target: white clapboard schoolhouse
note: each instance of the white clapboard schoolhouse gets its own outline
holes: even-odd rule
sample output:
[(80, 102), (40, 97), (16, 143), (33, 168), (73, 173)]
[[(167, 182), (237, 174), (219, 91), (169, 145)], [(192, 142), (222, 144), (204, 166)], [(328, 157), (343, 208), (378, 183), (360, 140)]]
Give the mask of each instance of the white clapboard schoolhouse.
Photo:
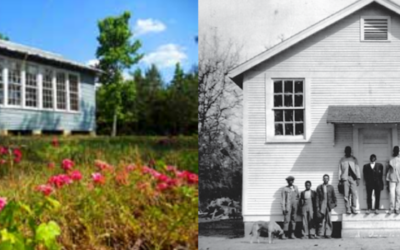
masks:
[[(337, 191), (338, 175), (338, 164), (346, 146), (352, 146), (353, 154), (358, 160), (361, 172), (364, 164), (368, 163), (371, 154), (375, 154), (378, 162), (387, 167), (393, 146), (399, 145), (400, 109), (400, 6), (389, 0), (360, 0), (240, 65), (230, 72), (230, 78), (243, 89), (244, 102), (243, 137), (243, 213), (247, 235), (251, 221), (264, 220), (282, 221), (281, 200), (281, 188), (286, 185), (285, 177), (292, 175), (296, 178), (294, 183), (302, 192), (306, 180), (311, 180), (313, 191), (322, 182), (323, 174), (329, 174), (338, 198), (338, 206), (332, 211), (332, 221), (351, 220), (346, 217), (343, 196)], [(363, 179), (358, 189), (359, 197), (358, 207), (362, 211), (366, 209), (366, 192)], [(386, 188), (381, 194), (381, 209), (387, 209), (389, 204)], [(385, 218), (383, 214), (369, 220), (362, 228), (375, 228), (375, 220), (381, 220)], [(356, 220), (361, 220), (362, 214), (349, 216)]]

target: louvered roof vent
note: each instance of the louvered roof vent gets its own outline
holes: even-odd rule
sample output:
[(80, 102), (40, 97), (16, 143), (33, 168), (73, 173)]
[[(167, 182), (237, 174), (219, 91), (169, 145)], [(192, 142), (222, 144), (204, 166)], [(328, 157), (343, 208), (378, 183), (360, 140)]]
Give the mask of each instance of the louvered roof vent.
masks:
[(390, 18), (388, 17), (362, 17), (361, 26), (362, 34), (361, 34), (363, 42), (364, 41), (388, 41), (389, 39), (390, 22)]

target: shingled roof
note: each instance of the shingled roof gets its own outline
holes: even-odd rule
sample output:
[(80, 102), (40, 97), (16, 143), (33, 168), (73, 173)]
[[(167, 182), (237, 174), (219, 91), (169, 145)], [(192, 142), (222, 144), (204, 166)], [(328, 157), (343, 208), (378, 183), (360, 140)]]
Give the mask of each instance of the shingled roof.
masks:
[(363, 123), (400, 123), (400, 105), (377, 105), (365, 106), (355, 105), (353, 106), (328, 106), (328, 112), (327, 123), (352, 123), (356, 124)]
[(31, 57), (60, 64), (74, 67), (80, 69), (97, 73), (101, 72), (100, 70), (93, 67), (88, 66), (81, 63), (69, 60), (58, 54), (30, 47), (12, 42), (3, 40), (0, 39), (0, 50), (12, 53), (18, 54), (25, 57)]

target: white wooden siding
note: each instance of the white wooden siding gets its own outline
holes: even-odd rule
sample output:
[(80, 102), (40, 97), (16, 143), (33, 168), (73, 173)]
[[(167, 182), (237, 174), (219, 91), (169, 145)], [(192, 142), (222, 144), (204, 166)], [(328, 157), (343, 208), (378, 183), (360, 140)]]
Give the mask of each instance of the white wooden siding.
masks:
[[(400, 104), (400, 17), (376, 4), (372, 4), (292, 47), (250, 71), (245, 73), (243, 89), (244, 93), (244, 175), (243, 212), (245, 221), (255, 220), (270, 216), (281, 216), (280, 193), (281, 189), (286, 183), (285, 178), (289, 175), (296, 176), (295, 185), (304, 191), (304, 181), (311, 180), (313, 190), (321, 183), (323, 174), (329, 174), (338, 198), (338, 206), (333, 212), (334, 216), (344, 212), (344, 198), (337, 192), (338, 172), (338, 161), (342, 157), (345, 146), (352, 146), (353, 129), (351, 125), (337, 126), (335, 132), (332, 125), (326, 123), (327, 109), (329, 105), (343, 105)], [(266, 108), (265, 89), (269, 78), (286, 75), (306, 78), (311, 80), (311, 95), (305, 98), (311, 98), (311, 125), (312, 131), (310, 143), (295, 144), (291, 143), (275, 144), (266, 143)], [(360, 16), (391, 16), (391, 30), (392, 38), (390, 42), (360, 42)], [(332, 143), (335, 136), (335, 144)]]

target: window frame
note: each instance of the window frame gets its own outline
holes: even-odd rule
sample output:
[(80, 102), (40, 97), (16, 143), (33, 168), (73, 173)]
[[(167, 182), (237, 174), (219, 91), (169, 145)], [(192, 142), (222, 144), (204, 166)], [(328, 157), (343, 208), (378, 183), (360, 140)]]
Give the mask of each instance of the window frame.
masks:
[[(20, 60), (16, 60), (12, 59), (14, 60), (6, 60), (7, 73), (6, 78), (6, 84), (7, 88), (6, 90), (7, 94), (7, 98), (5, 101), (5, 107), (17, 107), (15, 108), (21, 107), (25, 107), (25, 71), (24, 66), (25, 68), (24, 62)], [(20, 64), (20, 85), (19, 83), (20, 89), (20, 104), (11, 104), (10, 105), (9, 100), (10, 94), (9, 96), (10, 90), (9, 92), (10, 84), (10, 77), (9, 79), (10, 73), (11, 63), (16, 63)], [(12, 83), (12, 85), (17, 85), (13, 83)]]
[[(79, 112), (81, 110), (80, 103), (80, 91), (81, 93), (80, 86), (80, 75), (75, 73), (69, 72), (71, 73), (68, 73), (68, 92), (68, 110), (75, 112)], [(77, 99), (77, 110), (72, 110), (71, 107), (71, 94), (70, 81), (69, 83), (70, 77), (71, 75), (76, 77), (77, 79), (77, 89), (76, 93)]]
[[(55, 110), (55, 95), (54, 97), (55, 91), (55, 71), (53, 68), (45, 66), (41, 68), (41, 79), (42, 77), (41, 84), (41, 109), (44, 110)], [(51, 108), (45, 107), (44, 106), (44, 85), (43, 83), (45, 78), (45, 74), (46, 70), (48, 70), (52, 72), (51, 77), (51, 92), (52, 106)]]
[(2, 107), (4, 106), (6, 102), (5, 95), (6, 90), (5, 89), (5, 80), (6, 74), (5, 72), (7, 67), (6, 66), (6, 62), (4, 58), (0, 57), (1, 73), (0, 75), (2, 88), (0, 91), (4, 92), (2, 93), (1, 94), (3, 99), (0, 102), (0, 107)]
[[(81, 75), (79, 71), (73, 71), (56, 67), (40, 64), (33, 62), (1, 56), (0, 57), (3, 61), (5, 66), (3, 71), (4, 101), (3, 105), (0, 102), (0, 107), (4, 108), (26, 110), (53, 112), (63, 113), (80, 114), (82, 113), (80, 105), (81, 79)], [(21, 105), (16, 105), (8, 104), (9, 89), (9, 83), (8, 79), (11, 62), (16, 62), (21, 64)], [(37, 98), (37, 107), (30, 107), (25, 105), (26, 72), (26, 65), (32, 65), (38, 68), (38, 73)], [(45, 68), (53, 71), (52, 83), (53, 85), (53, 108), (43, 108), (43, 78)], [(67, 104), (66, 109), (57, 109), (56, 102), (56, 72), (63, 72), (66, 76), (66, 88), (67, 92), (66, 99)], [(69, 94), (68, 75), (70, 74), (78, 76), (78, 95), (79, 109), (78, 111), (70, 110), (69, 105)]]
[[(311, 96), (311, 90), (310, 86), (311, 82), (310, 78), (295, 76), (292, 77), (291, 74), (281, 75), (283, 76), (278, 75), (274, 76), (266, 77), (266, 143), (308, 143), (312, 141), (310, 141), (311, 129), (311, 112), (310, 108)], [(299, 80), (303, 81), (303, 106), (298, 108), (292, 107), (274, 107), (274, 82), (279, 80), (283, 81), (288, 80), (294, 81)], [(275, 110), (295, 110), (298, 109), (304, 110), (303, 113), (303, 135), (275, 135)], [(284, 106), (284, 99), (282, 103)]]
[[(360, 41), (363, 42), (391, 42), (392, 39), (391, 34), (391, 17), (389, 16), (361, 16), (360, 19)], [(364, 20), (366, 19), (387, 19), (388, 23), (387, 29), (387, 40), (365, 40), (364, 24)]]
[[(28, 109), (39, 109), (40, 107), (39, 99), (40, 97), (39, 88), (40, 90), (39, 84), (40, 86), (40, 77), (39, 77), (41, 73), (40, 71), (40, 67), (39, 65), (34, 63), (27, 62), (23, 64), (23, 70), (24, 78), (25, 82), (23, 83), (24, 93), (24, 102), (22, 106), (27, 108)], [(36, 74), (36, 106), (27, 106), (27, 99), (26, 101), (27, 93), (27, 88), (34, 88), (31, 86), (28, 87), (27, 82), (27, 75), (28, 67), (30, 66), (35, 67), (37, 71)]]

